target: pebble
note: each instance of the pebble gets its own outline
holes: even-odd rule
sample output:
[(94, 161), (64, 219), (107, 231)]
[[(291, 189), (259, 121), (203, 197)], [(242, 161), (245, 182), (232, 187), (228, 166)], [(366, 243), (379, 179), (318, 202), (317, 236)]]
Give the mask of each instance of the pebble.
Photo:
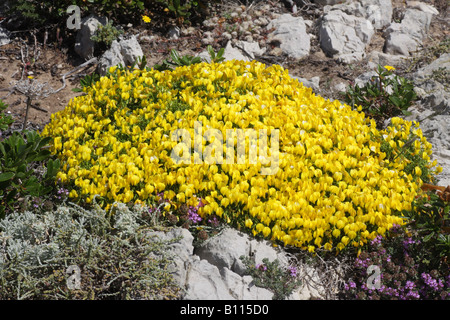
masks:
[(265, 25), (269, 24), (269, 20), (268, 19), (264, 17), (261, 17), (257, 19), (253, 22), (258, 26), (267, 26)]
[(225, 39), (230, 40), (233, 38), (232, 34), (228, 33), (229, 32), (224, 32), (222, 35)]
[(216, 24), (210, 19), (207, 19), (203, 21), (203, 25), (208, 28), (212, 28), (215, 27)]
[(263, 15), (263, 12), (259, 10), (255, 10), (257, 11), (254, 11), (254, 16), (259, 18), (260, 17)]
[(253, 42), (254, 40), (252, 36), (250, 35), (248, 35), (244, 37), (245, 41), (249, 42)]
[(200, 41), (205, 45), (209, 45), (213, 44), (214, 40), (213, 38), (204, 38)]

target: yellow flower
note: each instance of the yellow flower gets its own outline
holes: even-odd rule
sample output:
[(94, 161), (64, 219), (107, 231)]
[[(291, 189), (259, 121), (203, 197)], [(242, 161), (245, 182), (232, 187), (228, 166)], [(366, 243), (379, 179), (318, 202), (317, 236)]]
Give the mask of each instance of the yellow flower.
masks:
[(392, 66), (387, 65), (383, 67), (389, 71), (397, 70), (396, 69), (396, 68)]
[[(52, 152), (61, 160), (61, 171), (57, 176), (71, 191), (71, 196), (90, 202), (96, 194), (101, 195), (104, 208), (109, 208), (114, 202), (131, 201), (153, 205), (163, 199), (168, 202), (161, 210), (176, 212), (182, 205), (197, 206), (203, 200), (198, 212), (203, 217), (214, 214), (226, 222), (242, 222), (251, 233), (313, 252), (318, 249), (342, 251), (348, 246), (360, 247), (378, 235), (386, 232), (395, 224), (403, 224), (400, 211), (409, 209), (420, 188), (422, 171), (418, 166), (408, 175), (403, 169), (412, 167), (397, 146), (408, 146), (407, 141), (414, 141), (411, 152), (425, 160), (421, 166), (433, 175), (441, 170), (430, 159), (432, 148), (417, 125), (399, 118), (393, 118), (389, 127), (379, 132), (374, 121), (366, 119), (363, 114), (336, 100), (330, 101), (314, 94), (290, 76), (287, 70), (277, 65), (266, 66), (256, 61), (249, 62), (233, 60), (220, 63), (201, 63), (162, 72), (155, 70), (126, 70), (116, 67), (86, 90), (86, 94), (72, 99), (64, 110), (52, 115), (50, 124), (45, 127), (42, 134), (53, 138)], [(179, 158), (187, 155), (185, 163), (176, 163), (172, 158), (172, 151), (180, 147), (184, 134), (175, 141), (172, 136), (178, 129), (191, 138), (179, 150)], [(206, 131), (222, 134), (223, 139), (206, 137)], [(250, 129), (257, 131), (256, 138), (251, 137)], [(259, 139), (265, 131), (267, 139)], [(278, 139), (272, 139), (276, 130)], [(160, 200), (158, 193), (165, 193)], [(266, 150), (257, 148), (264, 145)]]
[(422, 175), (422, 171), (420, 167), (416, 166), (415, 168), (415, 172), (417, 176), (421, 176)]
[(142, 19), (145, 23), (150, 23), (151, 22), (151, 18), (145, 15), (144, 16), (143, 14)]
[(69, 194), (69, 197), (74, 198), (78, 197), (78, 194), (76, 190), (72, 189)]
[(264, 227), (262, 231), (262, 232), (264, 236), (264, 237), (268, 237), (271, 233), (271, 229), (267, 227)]

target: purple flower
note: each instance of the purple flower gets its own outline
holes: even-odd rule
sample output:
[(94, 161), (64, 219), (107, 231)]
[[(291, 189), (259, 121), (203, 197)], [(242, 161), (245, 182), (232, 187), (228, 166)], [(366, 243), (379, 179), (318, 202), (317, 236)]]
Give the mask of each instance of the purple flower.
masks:
[(356, 267), (368, 269), (367, 268), (370, 262), (370, 258), (364, 259), (365, 260), (358, 258), (357, 258), (355, 262), (356, 263)]
[(406, 289), (412, 290), (415, 286), (414, 282), (410, 281), (407, 281), (405, 286), (405, 290)]
[(382, 236), (379, 235), (377, 236), (371, 241), (371, 245), (379, 245), (381, 244)]
[(188, 213), (188, 219), (192, 221), (193, 223), (197, 223), (201, 221), (203, 219), (198, 215), (197, 210), (197, 209), (191, 206), (189, 206)]
[(432, 278), (432, 276), (426, 273), (422, 273), (421, 276), (424, 281), (426, 285), (434, 291), (438, 291), (438, 290), (443, 288), (444, 286), (443, 282), (440, 278), (438, 282), (436, 279)]
[(414, 291), (413, 292), (412, 290), (408, 292), (406, 297), (410, 297), (418, 299), (420, 298), (420, 296), (418, 292)]
[(213, 227), (217, 227), (219, 224), (219, 222), (216, 216), (212, 217), (214, 218), (208, 220), (208, 221)]
[(345, 284), (345, 290), (349, 291), (348, 290), (356, 288), (356, 283), (352, 281), (349, 281), (349, 282)]
[(261, 271), (266, 271), (267, 269), (267, 267), (263, 264), (258, 264), (254, 267), (257, 267), (255, 268)]
[(292, 277), (296, 277), (297, 275), (297, 268), (294, 266), (290, 266), (289, 268), (289, 272)]
[(201, 198), (198, 198), (199, 202), (197, 206), (199, 208), (205, 206), (205, 204), (203, 203)]
[(404, 241), (403, 240), (403, 245), (405, 249), (408, 249), (411, 244), (414, 244), (418, 242), (415, 241), (410, 237), (408, 238)]

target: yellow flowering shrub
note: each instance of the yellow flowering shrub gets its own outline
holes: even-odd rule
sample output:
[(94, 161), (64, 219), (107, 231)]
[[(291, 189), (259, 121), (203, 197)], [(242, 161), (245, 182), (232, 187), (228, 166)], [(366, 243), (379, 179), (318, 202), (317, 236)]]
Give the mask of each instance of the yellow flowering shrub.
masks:
[[(255, 235), (313, 251), (317, 248), (340, 251), (348, 246), (358, 247), (397, 224), (403, 224), (401, 210), (409, 210), (423, 179), (429, 179), (436, 164), (430, 162), (431, 147), (415, 124), (394, 117), (388, 130), (378, 132), (374, 122), (365, 118), (364, 114), (338, 101), (325, 100), (288, 75), (288, 71), (277, 65), (267, 67), (259, 62), (228, 61), (221, 63), (202, 63), (180, 67), (172, 71), (140, 70), (130, 71), (112, 68), (109, 74), (87, 89), (85, 95), (74, 98), (63, 111), (54, 114), (42, 134), (53, 137), (52, 152), (58, 155), (62, 169), (57, 178), (72, 187), (70, 197), (90, 202), (96, 194), (108, 209), (114, 201), (148, 203), (161, 191), (174, 207), (184, 203), (196, 206), (200, 198), (204, 204), (198, 212), (203, 218), (214, 213), (229, 223), (239, 224)], [(171, 152), (178, 143), (170, 137), (176, 129), (187, 129), (193, 138), (195, 122), (201, 122), (203, 127), (217, 129), (226, 137), (226, 129), (246, 128), (267, 129), (268, 135), (275, 129), (279, 131), (278, 168), (271, 174), (261, 175), (262, 163), (196, 163), (192, 153), (190, 163), (175, 163), (171, 158)], [(422, 168), (408, 168), (403, 153), (407, 149), (425, 161)], [(204, 138), (201, 144), (203, 151), (210, 146)]]

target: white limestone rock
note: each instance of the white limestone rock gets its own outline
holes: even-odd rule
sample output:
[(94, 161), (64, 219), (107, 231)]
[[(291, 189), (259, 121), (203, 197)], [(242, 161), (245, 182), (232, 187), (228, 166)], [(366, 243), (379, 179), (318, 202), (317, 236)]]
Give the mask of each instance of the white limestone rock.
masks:
[(387, 65), (395, 67), (398, 67), (402, 65), (410, 59), (409, 57), (401, 55), (393, 55), (378, 51), (372, 51), (367, 53), (367, 57), (368, 65), (369, 67), (374, 69), (379, 65), (383, 66)]
[(121, 47), (118, 41), (114, 40), (111, 45), (111, 48), (106, 51), (101, 57), (98, 64), (97, 68), (100, 75), (106, 75), (110, 67), (120, 65), (118, 64), (125, 65), (125, 62), (121, 53)]
[(355, 1), (348, 1), (343, 3), (339, 3), (331, 6), (329, 5), (324, 7), (324, 13), (327, 13), (333, 10), (339, 10), (346, 13), (346, 14), (364, 18), (370, 21), (375, 29), (380, 29), (384, 27), (389, 25), (391, 22), (393, 10), (391, 0), (359, 0)]
[(440, 78), (435, 77), (436, 71), (448, 75), (450, 68), (450, 53), (442, 55), (430, 64), (420, 69), (413, 74), (412, 78), (415, 84), (421, 93), (420, 102), (407, 110), (413, 113), (404, 119), (418, 121), (423, 132), (427, 139), (433, 146), (433, 153), (431, 158), (436, 160), (443, 170), (437, 177), (437, 185), (446, 186), (450, 185), (450, 94), (443, 83), (440, 82)]
[(242, 52), (242, 51), (237, 48), (233, 46), (231, 41), (229, 41), (226, 46), (224, 52), (223, 56), (225, 59), (225, 61), (235, 60), (250, 61), (251, 57), (249, 57)]
[(264, 54), (266, 50), (265, 48), (261, 48), (258, 42), (254, 42), (244, 41), (240, 40), (242, 41), (237, 41), (236, 46), (238, 48), (242, 51), (247, 55), (248, 55), (251, 60), (255, 59), (255, 56), (260, 56)]
[(238, 274), (243, 275), (246, 268), (240, 258), (242, 256), (248, 257), (253, 256), (256, 263), (261, 263), (264, 258), (266, 258), (270, 261), (277, 259), (282, 263), (287, 263), (287, 260), (281, 251), (277, 251), (268, 241), (259, 241), (252, 239), (247, 235), (232, 228), (225, 228), (220, 234), (210, 239), (203, 245), (196, 250), (196, 254), (202, 259), (206, 260), (220, 268), (227, 268)]
[(434, 15), (438, 15), (439, 13), (439, 11), (433, 6), (429, 4), (424, 3), (419, 1), (406, 1), (407, 5), (408, 8), (417, 9), (422, 11), (426, 13), (429, 13)]
[(431, 13), (416, 9), (409, 8), (405, 12), (403, 19), (400, 23), (395, 22), (390, 25), (385, 31), (386, 42), (384, 52), (390, 54), (399, 54), (405, 56), (409, 56), (411, 52), (416, 51), (422, 43), (428, 32), (433, 14)]
[(320, 77), (318, 76), (313, 77), (309, 79), (304, 78), (295, 76), (291, 76), (291, 77), (296, 79), (300, 82), (306, 87), (311, 88), (316, 92), (320, 90), (320, 85), (319, 87), (320, 81)]
[(282, 51), (290, 57), (297, 59), (300, 59), (310, 54), (310, 36), (306, 31), (306, 25), (302, 17), (294, 17), (290, 14), (284, 14), (279, 17), (271, 21), (267, 26), (267, 30), (273, 30), (269, 35), (269, 41), (278, 44)]
[(100, 75), (105, 75), (110, 67), (119, 65), (126, 66), (131, 65), (136, 62), (138, 58), (142, 58), (144, 54), (136, 38), (134, 36), (126, 40), (122, 39), (113, 41), (110, 48), (100, 57), (98, 66), (97, 67)]
[(10, 39), (10, 32), (6, 29), (1, 26), (0, 27), (0, 46), (8, 44), (11, 40)]
[(372, 25), (372, 23), (364, 18), (349, 15), (342, 11), (338, 10), (332, 10), (323, 16), (319, 26), (320, 43), (322, 50), (328, 55), (343, 62), (348, 63), (362, 59), (365, 55), (365, 50), (367, 45), (370, 41), (375, 31)]
[(119, 44), (120, 44), (121, 51), (120, 51), (123, 58), (124, 62), (130, 65), (135, 62), (138, 58), (142, 58), (144, 54), (140, 45), (135, 36), (132, 36), (131, 38), (124, 40), (120, 40)]

